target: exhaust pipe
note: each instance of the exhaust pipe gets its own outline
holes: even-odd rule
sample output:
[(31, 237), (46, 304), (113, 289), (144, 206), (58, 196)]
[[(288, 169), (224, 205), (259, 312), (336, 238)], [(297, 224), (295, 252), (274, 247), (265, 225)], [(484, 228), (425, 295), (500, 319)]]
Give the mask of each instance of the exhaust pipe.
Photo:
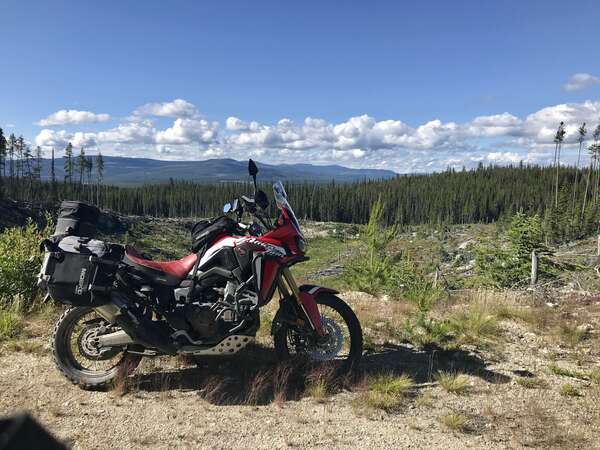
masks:
[(133, 339), (132, 339), (125, 331), (122, 330), (97, 337), (97, 341), (101, 347), (112, 347), (129, 345), (134, 343)]
[(130, 344), (140, 344), (148, 348), (154, 348), (159, 350), (164, 353), (173, 355), (177, 353), (177, 349), (166, 332), (159, 324), (146, 317), (132, 312), (129, 307), (130, 303), (129, 299), (121, 293), (112, 291), (111, 294), (111, 303), (94, 308), (100, 315), (112, 324), (121, 327), (123, 331), (120, 331), (99, 337), (99, 343), (103, 346), (122, 346)]

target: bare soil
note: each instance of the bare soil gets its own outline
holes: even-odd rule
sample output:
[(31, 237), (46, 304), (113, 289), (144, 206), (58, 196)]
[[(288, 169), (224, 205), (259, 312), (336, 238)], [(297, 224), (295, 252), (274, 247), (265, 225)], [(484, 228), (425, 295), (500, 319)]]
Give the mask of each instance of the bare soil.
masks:
[[(600, 365), (600, 352), (597, 335), (600, 331), (600, 297), (570, 295), (535, 306), (528, 305), (535, 314), (548, 314), (548, 321), (534, 325), (515, 319), (501, 320), (498, 345), (483, 349), (467, 346), (451, 351), (436, 349), (420, 350), (392, 339), (370, 348), (364, 356), (360, 375), (337, 388), (328, 396), (315, 398), (303, 393), (304, 373), (282, 376), (277, 370), (269, 344), (253, 347), (232, 360), (213, 363), (185, 361), (179, 358), (145, 360), (133, 376), (109, 392), (83, 391), (63, 378), (55, 368), (48, 347), (49, 322), (31, 321), (21, 347), (4, 345), (0, 354), (0, 416), (24, 410), (29, 411), (56, 436), (76, 449), (133, 448), (430, 448), (600, 448), (600, 387), (588, 374)], [(357, 400), (366, 388), (360, 377), (384, 372), (410, 375), (417, 386), (396, 411), (390, 412), (369, 408)], [(362, 316), (366, 333), (378, 323), (373, 317), (373, 311), (393, 311), (394, 301), (349, 293), (344, 296)], [(439, 370), (466, 374), (469, 388), (459, 395), (446, 392), (434, 379)], [(582, 327), (586, 335), (572, 345), (566, 345), (554, 327), (553, 318)], [(464, 428), (456, 431), (441, 422), (447, 414), (461, 415), (467, 422)], [(554, 365), (579, 373), (579, 377), (559, 375), (549, 369)], [(572, 385), (580, 395), (567, 397), (559, 392), (566, 383)], [(539, 380), (535, 387), (527, 386), (523, 379)], [(277, 386), (277, 380), (290, 386)]]

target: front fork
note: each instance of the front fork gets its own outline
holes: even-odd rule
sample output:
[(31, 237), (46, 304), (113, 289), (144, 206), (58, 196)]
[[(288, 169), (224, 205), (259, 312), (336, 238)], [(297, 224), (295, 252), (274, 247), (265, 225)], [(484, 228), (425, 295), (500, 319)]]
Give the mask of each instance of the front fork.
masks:
[(288, 266), (282, 269), (280, 279), (279, 277), (278, 286), (283, 299), (292, 297), (295, 300), (307, 319), (311, 327), (319, 336), (323, 337), (325, 333), (322, 326), (321, 319), (317, 304), (315, 298), (307, 292), (301, 292)]

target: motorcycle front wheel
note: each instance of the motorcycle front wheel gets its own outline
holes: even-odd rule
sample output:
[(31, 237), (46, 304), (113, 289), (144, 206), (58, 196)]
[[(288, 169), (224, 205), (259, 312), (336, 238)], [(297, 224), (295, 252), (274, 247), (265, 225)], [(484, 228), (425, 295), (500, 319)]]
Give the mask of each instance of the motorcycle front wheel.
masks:
[(313, 332), (300, 329), (293, 324), (283, 323), (273, 335), (275, 351), (279, 359), (284, 360), (298, 356), (306, 358), (317, 363), (328, 362), (338, 362), (340, 371), (345, 372), (357, 368), (362, 356), (363, 346), (362, 330), (359, 321), (350, 307), (343, 300), (332, 294), (324, 293), (319, 295), (316, 299), (326, 337), (318, 340)]
[(56, 366), (63, 375), (73, 383), (85, 389), (99, 389), (108, 387), (120, 372), (124, 376), (129, 375), (138, 365), (142, 356), (128, 353), (125, 348), (98, 349), (94, 344), (95, 338), (100, 335), (118, 330), (112, 326), (91, 307), (76, 307), (66, 310), (56, 323), (51, 342), (53, 356)]

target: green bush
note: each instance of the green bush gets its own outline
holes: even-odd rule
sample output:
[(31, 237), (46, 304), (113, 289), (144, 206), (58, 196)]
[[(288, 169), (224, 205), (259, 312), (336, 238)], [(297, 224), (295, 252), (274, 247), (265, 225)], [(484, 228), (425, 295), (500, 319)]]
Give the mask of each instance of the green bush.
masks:
[(544, 234), (542, 222), (538, 215), (528, 216), (522, 213), (517, 213), (513, 218), (506, 232), (500, 237), (500, 241), (489, 242), (479, 247), (476, 251), (476, 263), (475, 267), (481, 284), (499, 288), (516, 286), (526, 284), (529, 280), (531, 269), (531, 253), (535, 250), (538, 257), (538, 279), (546, 279), (555, 276), (556, 266), (551, 259), (552, 253), (544, 243)]
[(42, 263), (43, 255), (39, 249), (41, 241), (51, 233), (52, 224), (49, 218), (47, 228), (41, 230), (31, 221), (24, 227), (7, 229), (0, 234), (0, 309), (10, 310), (16, 307), (23, 309), (30, 307), (34, 302), (38, 293), (36, 283), (36, 277)]
[(17, 306), (6, 307), (8, 306), (0, 306), (0, 342), (17, 336), (22, 328), (22, 314), (18, 310)]
[(344, 276), (345, 281), (353, 288), (365, 292), (375, 294), (388, 291), (392, 283), (391, 275), (392, 263), (386, 252), (387, 245), (398, 235), (398, 226), (386, 227), (384, 219), (385, 206), (380, 197), (372, 206), (369, 221), (363, 233), (363, 240), (366, 246), (366, 253), (361, 255), (348, 266)]

